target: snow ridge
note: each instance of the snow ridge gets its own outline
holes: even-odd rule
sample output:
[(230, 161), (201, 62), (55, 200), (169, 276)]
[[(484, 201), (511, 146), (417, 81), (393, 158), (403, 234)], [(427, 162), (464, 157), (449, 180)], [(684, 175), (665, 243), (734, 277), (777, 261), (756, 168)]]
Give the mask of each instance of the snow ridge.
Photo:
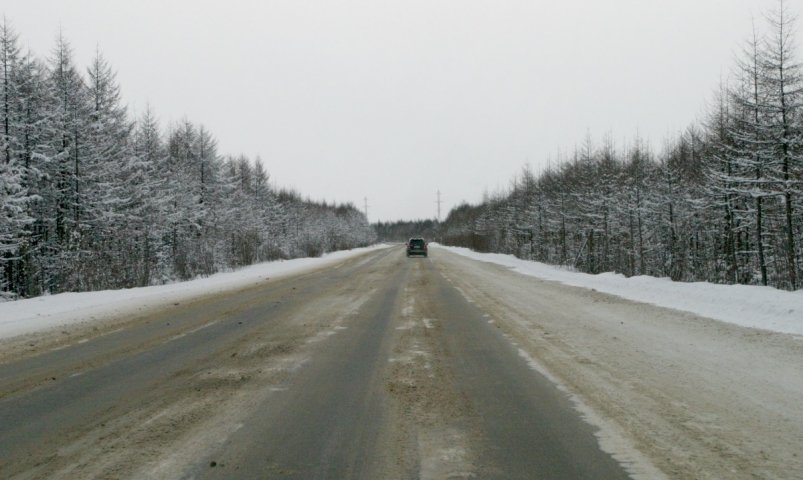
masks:
[(668, 278), (659, 278), (647, 276), (626, 277), (618, 273), (587, 274), (537, 262), (519, 259), (511, 255), (478, 253), (465, 248), (436, 245), (438, 247), (472, 259), (504, 266), (524, 275), (577, 287), (589, 288), (631, 300), (688, 312), (701, 316), (745, 327), (803, 336), (803, 290), (792, 292), (780, 290), (771, 287), (740, 285), (725, 285), (702, 282), (687, 283), (675, 282)]

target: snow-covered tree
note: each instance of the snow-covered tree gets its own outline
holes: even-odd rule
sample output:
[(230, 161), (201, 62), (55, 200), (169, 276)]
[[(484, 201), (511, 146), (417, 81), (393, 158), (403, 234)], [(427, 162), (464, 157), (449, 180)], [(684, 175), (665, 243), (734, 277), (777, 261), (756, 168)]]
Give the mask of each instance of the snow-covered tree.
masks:
[(788, 282), (791, 289), (797, 288), (799, 274), (798, 249), (796, 230), (798, 221), (794, 209), (800, 201), (803, 169), (803, 73), (795, 51), (795, 20), (784, 0), (779, 0), (778, 9), (768, 16), (771, 29), (762, 58), (759, 82), (764, 86), (764, 115), (772, 156), (766, 173), (773, 180), (783, 205), (785, 240), (784, 250), (787, 263)]
[(0, 296), (10, 298), (53, 292), (146, 285), (202, 275), (263, 260), (321, 254), (334, 249), (368, 245), (376, 236), (364, 215), (351, 205), (335, 205), (303, 199), (300, 195), (277, 190), (269, 184), (264, 163), (259, 159), (221, 157), (212, 132), (185, 119), (162, 132), (150, 107), (135, 121), (129, 119), (113, 69), (98, 50), (84, 76), (74, 64), (71, 46), (60, 34), (48, 62), (41, 62), (32, 54), (20, 53), (17, 37), (6, 20), (0, 27)]

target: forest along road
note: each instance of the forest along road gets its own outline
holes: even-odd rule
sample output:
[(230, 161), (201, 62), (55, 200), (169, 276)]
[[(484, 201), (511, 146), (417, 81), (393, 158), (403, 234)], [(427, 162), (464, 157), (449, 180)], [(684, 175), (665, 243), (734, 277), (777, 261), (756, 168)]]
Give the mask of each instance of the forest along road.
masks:
[(444, 479), (803, 478), (803, 385), (803, 343), (800, 338), (744, 328), (524, 276), (434, 247), (429, 258), (406, 258), (401, 246), (368, 253), (324, 268), (178, 304), (142, 315), (88, 323), (64, 332), (6, 340), (0, 344), (0, 478), (285, 478)]

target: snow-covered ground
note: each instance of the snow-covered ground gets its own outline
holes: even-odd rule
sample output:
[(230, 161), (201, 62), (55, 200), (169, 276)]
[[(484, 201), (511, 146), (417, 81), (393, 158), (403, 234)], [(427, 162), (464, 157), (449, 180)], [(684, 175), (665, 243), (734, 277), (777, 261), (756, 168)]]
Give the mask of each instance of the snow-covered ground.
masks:
[(117, 290), (60, 294), (0, 303), (0, 340), (41, 330), (108, 316), (124, 314), (143, 308), (156, 306), (202, 295), (246, 286), (270, 278), (316, 269), (377, 249), (388, 248), (383, 244), (377, 246), (330, 253), (318, 258), (303, 258), (284, 261), (268, 262), (189, 281), (157, 286)]
[(478, 253), (464, 248), (437, 246), (466, 257), (507, 267), (519, 273), (568, 285), (593, 289), (632, 300), (689, 312), (706, 317), (742, 326), (798, 335), (803, 335), (803, 291), (789, 292), (768, 287), (737, 285), (721, 285), (702, 282), (688, 283), (674, 282), (667, 278), (640, 276), (628, 278), (620, 274), (606, 273), (595, 275), (580, 273), (537, 262), (522, 260), (510, 255)]

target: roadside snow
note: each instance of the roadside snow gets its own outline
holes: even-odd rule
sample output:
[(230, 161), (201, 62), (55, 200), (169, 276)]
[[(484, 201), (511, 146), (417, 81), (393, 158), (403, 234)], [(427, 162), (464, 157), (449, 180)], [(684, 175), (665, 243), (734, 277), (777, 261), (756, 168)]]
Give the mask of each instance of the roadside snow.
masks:
[(468, 249), (438, 245), (437, 247), (477, 260), (507, 267), (521, 274), (574, 286), (588, 288), (632, 300), (683, 311), (737, 325), (803, 336), (803, 291), (789, 292), (768, 287), (739, 285), (722, 285), (703, 282), (688, 283), (674, 282), (667, 278), (640, 276), (628, 278), (620, 274), (606, 273), (595, 275), (581, 273), (537, 262), (522, 260), (510, 255), (477, 253)]
[(108, 316), (133, 312), (140, 308), (178, 301), (205, 294), (238, 288), (266, 280), (320, 268), (374, 250), (388, 247), (383, 244), (375, 246), (331, 253), (319, 258), (303, 258), (284, 261), (268, 262), (185, 282), (156, 286), (117, 290), (110, 290), (94, 292), (68, 293), (0, 303), (0, 338), (8, 338), (41, 330)]

